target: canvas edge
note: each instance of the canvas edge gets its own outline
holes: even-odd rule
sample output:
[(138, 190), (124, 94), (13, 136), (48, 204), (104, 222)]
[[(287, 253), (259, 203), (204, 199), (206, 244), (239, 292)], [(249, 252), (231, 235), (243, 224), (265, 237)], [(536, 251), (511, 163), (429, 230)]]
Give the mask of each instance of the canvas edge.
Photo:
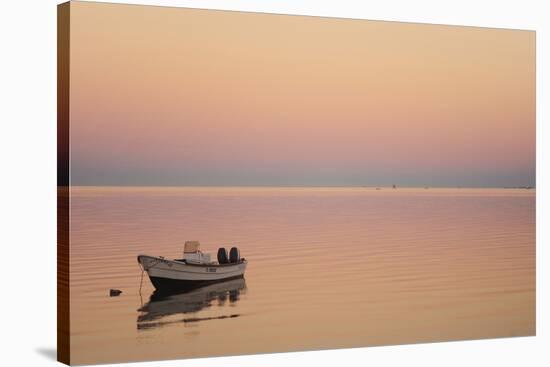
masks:
[(186, 4), (168, 3), (164, 1), (159, 1), (155, 3), (144, 2), (137, 0), (130, 2), (120, 2), (116, 0), (70, 0), (74, 3), (100, 4), (111, 5), (136, 6), (157, 7), (193, 10), (197, 10), (221, 12), (244, 13), (264, 15), (285, 16), (332, 19), (339, 20), (364, 21), (374, 22), (397, 23), (416, 25), (441, 26), (489, 29), (513, 31), (517, 31), (536, 32), (536, 28), (516, 27), (503, 25), (487, 26), (483, 26), (475, 24), (453, 23), (430, 21), (421, 21), (378, 18), (370, 18), (342, 15), (338, 15), (305, 13), (298, 11), (259, 10), (251, 9), (237, 9), (234, 7), (225, 7), (219, 6), (205, 7), (197, 5)]
[(69, 275), (70, 240), (69, 231), (69, 187), (70, 183), (69, 176), (69, 127), (70, 48), (70, 1), (57, 5), (57, 360), (62, 363), (70, 365), (70, 298)]

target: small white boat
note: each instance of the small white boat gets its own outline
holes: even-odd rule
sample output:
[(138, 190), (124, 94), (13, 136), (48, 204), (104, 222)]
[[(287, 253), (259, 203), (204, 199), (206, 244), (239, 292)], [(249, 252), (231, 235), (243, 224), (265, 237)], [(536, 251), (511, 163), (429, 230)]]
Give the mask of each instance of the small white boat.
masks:
[(158, 257), (146, 255), (138, 255), (137, 260), (141, 267), (148, 275), (151, 282), (158, 291), (163, 292), (179, 292), (186, 291), (218, 282), (234, 279), (243, 278), (247, 263), (247, 259), (241, 258), (238, 248), (232, 247), (228, 255), (226, 248), (219, 248), (217, 256), (217, 261), (210, 261), (210, 254), (201, 253), (199, 241), (187, 241), (184, 246), (184, 255), (182, 259), (178, 259), (170, 260), (163, 257)]

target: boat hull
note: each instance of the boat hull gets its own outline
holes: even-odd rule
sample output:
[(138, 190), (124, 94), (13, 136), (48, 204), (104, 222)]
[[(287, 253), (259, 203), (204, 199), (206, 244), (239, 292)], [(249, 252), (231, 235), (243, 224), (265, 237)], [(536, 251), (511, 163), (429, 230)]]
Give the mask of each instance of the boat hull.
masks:
[(189, 264), (178, 260), (170, 260), (158, 257), (143, 255), (138, 255), (138, 262), (147, 273), (151, 282), (156, 289), (161, 292), (183, 292), (215, 283), (233, 279), (243, 278), (247, 263), (244, 259), (236, 263), (220, 265)]
[(199, 281), (193, 280), (183, 280), (166, 278), (160, 277), (156, 277), (149, 275), (149, 279), (157, 291), (162, 292), (171, 293), (180, 292), (184, 292), (207, 286), (216, 283), (218, 283), (234, 279), (244, 278), (244, 274), (239, 275), (227, 278), (212, 280), (203, 280)]

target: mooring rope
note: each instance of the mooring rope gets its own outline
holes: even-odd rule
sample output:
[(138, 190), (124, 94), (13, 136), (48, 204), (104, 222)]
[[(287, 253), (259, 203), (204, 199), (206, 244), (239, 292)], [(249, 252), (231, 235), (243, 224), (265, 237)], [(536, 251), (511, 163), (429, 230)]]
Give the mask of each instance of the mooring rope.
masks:
[[(142, 293), (142, 289), (144, 273), (146, 271), (145, 267), (140, 263), (142, 262), (138, 262), (138, 265), (141, 269), (141, 277), (140, 281), (139, 294), (141, 298)], [(148, 270), (160, 263), (163, 262), (164, 259), (156, 259), (152, 262), (151, 262), (147, 268), (147, 270)]]
[(141, 273), (141, 277), (140, 281), (139, 294), (141, 298), (142, 292), (143, 278), (145, 270), (144, 269), (141, 265), (140, 263)]

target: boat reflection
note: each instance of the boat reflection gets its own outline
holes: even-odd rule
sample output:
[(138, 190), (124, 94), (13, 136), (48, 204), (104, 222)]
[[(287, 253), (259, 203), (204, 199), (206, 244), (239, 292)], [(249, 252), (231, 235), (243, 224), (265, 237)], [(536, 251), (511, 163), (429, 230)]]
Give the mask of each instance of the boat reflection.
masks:
[(184, 293), (174, 294), (165, 294), (155, 291), (150, 297), (148, 302), (138, 309), (139, 314), (137, 320), (137, 329), (142, 330), (153, 329), (171, 324), (186, 323), (217, 319), (224, 319), (228, 318), (239, 317), (239, 314), (225, 314), (220, 316), (200, 317), (176, 317), (182, 315), (198, 312), (215, 304), (218, 306), (230, 305), (239, 301), (241, 293), (246, 292), (246, 283), (244, 278), (239, 278), (202, 287)]

